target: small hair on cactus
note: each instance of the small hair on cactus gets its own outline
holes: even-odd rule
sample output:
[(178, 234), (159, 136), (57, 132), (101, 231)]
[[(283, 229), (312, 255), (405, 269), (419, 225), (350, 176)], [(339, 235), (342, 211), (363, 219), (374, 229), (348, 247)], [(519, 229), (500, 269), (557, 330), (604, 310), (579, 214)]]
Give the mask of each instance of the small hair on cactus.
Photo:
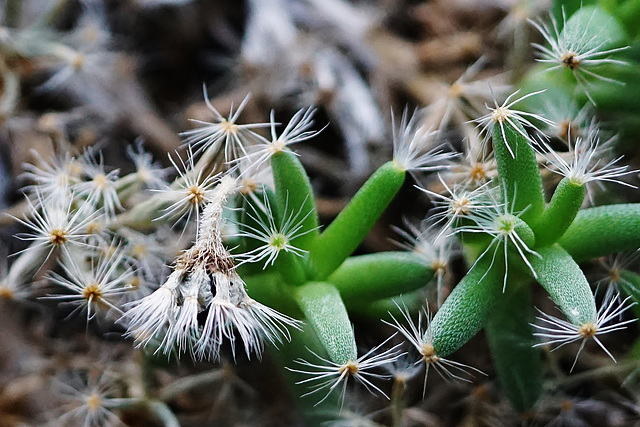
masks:
[(297, 210), (290, 210), (287, 199), (281, 219), (277, 219), (266, 192), (265, 192), (259, 209), (251, 203), (250, 208), (254, 212), (246, 212), (247, 216), (254, 221), (256, 227), (245, 224), (237, 224), (242, 229), (235, 235), (255, 240), (261, 243), (258, 247), (248, 252), (236, 255), (236, 259), (241, 260), (241, 264), (265, 261), (264, 268), (274, 264), (281, 250), (302, 258), (307, 251), (296, 247), (292, 241), (299, 237), (314, 231), (316, 229), (303, 230), (303, 224), (305, 220), (312, 212), (303, 213), (304, 204)]
[(424, 113), (416, 109), (411, 116), (406, 108), (399, 123), (397, 125), (392, 111), (393, 147), (393, 160), (395, 165), (400, 169), (404, 171), (434, 171), (448, 168), (450, 160), (457, 156), (456, 153), (444, 151), (444, 144), (437, 144), (438, 132), (420, 124)]
[(203, 168), (196, 170), (194, 159), (194, 154), (190, 146), (187, 151), (187, 163), (177, 154), (180, 163), (178, 164), (169, 153), (169, 159), (179, 176), (174, 183), (156, 191), (171, 204), (163, 209), (163, 214), (156, 219), (158, 221), (169, 218), (175, 219), (174, 226), (178, 224), (181, 220), (185, 219), (185, 228), (194, 214), (197, 222), (199, 222), (200, 214), (210, 195), (218, 181), (220, 175), (204, 175), (205, 172)]
[(444, 189), (449, 195), (444, 195), (416, 185), (417, 188), (433, 198), (435, 206), (434, 213), (430, 216), (430, 220), (434, 226), (440, 226), (441, 231), (435, 238), (440, 239), (444, 233), (457, 233), (454, 227), (460, 219), (467, 218), (474, 213), (490, 208), (493, 202), (490, 195), (494, 190), (490, 181), (474, 189), (468, 190), (464, 185), (455, 185), (451, 188), (439, 174), (438, 178)]
[(279, 135), (276, 130), (276, 126), (280, 124), (275, 121), (275, 112), (271, 111), (269, 124), (270, 128), (271, 136), (270, 140), (256, 134), (257, 139), (257, 143), (248, 149), (244, 156), (237, 159), (237, 161), (246, 160), (248, 165), (242, 169), (243, 173), (247, 172), (251, 173), (252, 169), (258, 169), (276, 153), (286, 150), (290, 145), (302, 142), (313, 138), (319, 134), (324, 128), (317, 130), (311, 129), (314, 124), (314, 116), (317, 110), (315, 107), (312, 106), (298, 110), (294, 115)]
[(606, 287), (604, 299), (608, 301), (611, 295), (617, 295), (619, 299), (623, 290), (628, 295), (634, 288), (634, 284), (626, 277), (625, 270), (632, 270), (640, 259), (640, 251), (636, 251), (629, 253), (620, 253), (602, 258), (598, 259), (598, 264), (604, 274), (596, 283), (596, 293), (602, 286)]
[(196, 153), (207, 150), (214, 152), (224, 149), (225, 161), (230, 162), (241, 156), (247, 156), (247, 145), (253, 143), (257, 136), (251, 130), (270, 126), (270, 123), (237, 124), (238, 119), (250, 99), (250, 94), (245, 97), (235, 111), (232, 104), (228, 118), (223, 117), (219, 111), (212, 105), (209, 99), (207, 89), (204, 83), (203, 88), (204, 100), (207, 107), (214, 115), (214, 122), (209, 122), (192, 119), (192, 121), (201, 126), (194, 129), (182, 132), (181, 136), (185, 137), (184, 142), (185, 144), (197, 149)]
[[(582, 22), (567, 20), (564, 8), (562, 8), (562, 25), (560, 26), (554, 16), (550, 15), (551, 27), (542, 21), (527, 20), (543, 37), (550, 47), (535, 43), (531, 44), (537, 49), (538, 57), (537, 61), (552, 65), (546, 70), (566, 69), (570, 70), (592, 104), (597, 105), (587, 88), (590, 78), (611, 83), (624, 84), (612, 78), (605, 77), (596, 67), (605, 64), (628, 65), (625, 61), (609, 58), (611, 54), (628, 49), (629, 46), (614, 48), (605, 48), (615, 41), (605, 38), (608, 30), (600, 26), (606, 24), (603, 20), (604, 12), (595, 7), (586, 23)], [(614, 19), (608, 16), (608, 26), (616, 25)], [(591, 25), (592, 20), (598, 20), (599, 25)], [(605, 33), (604, 37), (599, 33)]]
[(477, 258), (479, 259), (493, 248), (492, 263), (501, 247), (504, 255), (505, 270), (503, 284), (503, 292), (506, 288), (508, 276), (508, 260), (510, 247), (515, 248), (520, 258), (536, 279), (538, 277), (536, 272), (528, 259), (528, 254), (541, 258), (537, 252), (529, 247), (534, 237), (533, 233), (526, 223), (519, 218), (525, 210), (517, 214), (514, 210), (514, 203), (507, 200), (506, 189), (503, 185), (502, 201), (497, 200), (493, 194), (489, 193), (491, 204), (485, 209), (474, 211), (468, 218), (474, 223), (463, 225), (457, 228), (455, 232), (470, 233), (485, 233), (492, 237), (492, 241), (482, 254)]
[(450, 267), (450, 260), (458, 252), (455, 245), (456, 242), (453, 236), (453, 231), (449, 229), (440, 230), (438, 226), (434, 226), (425, 220), (420, 227), (414, 225), (405, 219), (404, 222), (406, 230), (397, 227), (393, 227), (396, 232), (402, 237), (404, 241), (398, 242), (398, 246), (416, 254), (435, 272), (436, 281), (437, 303), (440, 307), (444, 300), (443, 290), (445, 275)]
[(476, 120), (484, 135), (485, 144), (491, 138), (495, 125), (499, 126), (502, 137), (506, 144), (510, 154), (515, 158), (513, 150), (508, 141), (505, 130), (505, 123), (507, 123), (523, 137), (533, 143), (532, 137), (518, 125), (534, 129), (539, 132), (539, 130), (531, 120), (538, 121), (550, 126), (555, 125), (552, 121), (546, 118), (541, 115), (513, 109), (514, 105), (526, 99), (544, 92), (545, 90), (536, 91), (524, 95), (518, 98), (513, 99), (521, 90), (517, 90), (506, 98), (502, 105), (498, 105), (497, 99), (493, 98), (494, 107), (486, 106), (491, 112), (481, 117)]
[(577, 137), (573, 143), (569, 145), (568, 160), (565, 159), (564, 153), (558, 153), (542, 141), (542, 145), (547, 149), (544, 155), (549, 164), (548, 169), (567, 178), (577, 185), (584, 185), (591, 182), (612, 182), (632, 188), (637, 188), (633, 185), (625, 182), (619, 178), (638, 172), (627, 165), (617, 165), (623, 156), (608, 160), (607, 149), (615, 139), (614, 137), (601, 144), (599, 136), (599, 130), (593, 126), (585, 137)]
[(425, 368), (425, 372), (423, 390), (423, 398), (426, 394), (426, 387), (430, 366), (445, 380), (454, 379), (466, 382), (470, 382), (472, 377), (471, 370), (486, 376), (484, 372), (465, 364), (447, 359), (438, 355), (434, 346), (431, 328), (431, 314), (428, 309), (428, 305), (425, 305), (419, 312), (417, 325), (412, 319), (406, 306), (401, 307), (396, 303), (397, 308), (400, 310), (404, 321), (408, 326), (404, 325), (391, 314), (392, 322), (382, 321), (400, 332), (419, 353), (421, 357), (413, 364), (418, 365), (424, 362)]
[(593, 339), (604, 352), (615, 362), (615, 359), (598, 338), (598, 336), (625, 329), (627, 324), (636, 322), (636, 319), (622, 320), (612, 324), (608, 324), (636, 304), (636, 302), (629, 303), (631, 296), (621, 301), (619, 295), (608, 294), (597, 313), (597, 319), (595, 323), (586, 323), (578, 325), (545, 313), (539, 310), (541, 316), (536, 317), (539, 322), (530, 324), (538, 331), (533, 334), (543, 340), (534, 347), (557, 344), (554, 350), (572, 342), (581, 341), (579, 348), (571, 368), (573, 370), (581, 353), (589, 339)]
[(349, 360), (343, 363), (338, 363), (321, 356), (309, 349), (313, 356), (320, 361), (315, 363), (302, 359), (294, 360), (303, 368), (297, 369), (286, 367), (289, 371), (311, 376), (306, 379), (297, 382), (297, 384), (312, 384), (310, 391), (301, 397), (308, 396), (326, 390), (325, 396), (317, 402), (316, 406), (328, 398), (332, 392), (342, 383), (341, 400), (343, 405), (348, 379), (352, 377), (372, 394), (376, 391), (388, 399), (390, 398), (377, 386), (370, 380), (374, 378), (388, 378), (388, 375), (374, 373), (369, 371), (397, 361), (404, 354), (399, 350), (400, 344), (378, 353), (378, 350), (390, 340), (393, 336), (383, 342), (355, 360)]

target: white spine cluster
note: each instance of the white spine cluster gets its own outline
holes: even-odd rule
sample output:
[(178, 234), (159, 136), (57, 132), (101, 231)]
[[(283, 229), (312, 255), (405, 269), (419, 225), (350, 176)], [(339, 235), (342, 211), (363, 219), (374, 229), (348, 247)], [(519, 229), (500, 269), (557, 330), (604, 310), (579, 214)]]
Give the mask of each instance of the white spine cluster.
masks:
[[(433, 343), (433, 336), (431, 328), (431, 314), (428, 310), (428, 306), (423, 307), (419, 314), (418, 320), (417, 324), (413, 322), (406, 306), (401, 307), (397, 305), (402, 315), (404, 322), (399, 321), (393, 314), (389, 313), (393, 322), (383, 321), (401, 333), (405, 338), (419, 354), (420, 358), (415, 361), (414, 365), (419, 365), (424, 363), (425, 369), (425, 373), (423, 391), (423, 398), (426, 392), (426, 385), (431, 365), (441, 377), (445, 379), (454, 379), (466, 382), (470, 382), (473, 377), (471, 371), (484, 375), (485, 373), (468, 365), (441, 357), (437, 353)], [(407, 326), (403, 325), (405, 322)]]
[[(636, 304), (635, 302), (630, 303), (631, 296), (620, 301), (620, 294), (608, 294), (597, 313), (597, 319), (595, 323), (588, 323), (577, 325), (545, 313), (539, 310), (541, 316), (537, 317), (538, 323), (531, 324), (537, 331), (534, 335), (540, 338), (541, 342), (534, 346), (556, 345), (554, 350), (573, 342), (580, 341), (580, 346), (570, 370), (573, 371), (579, 356), (588, 340), (593, 339), (611, 359), (616, 360), (600, 340), (598, 336), (625, 329), (626, 325), (636, 321), (636, 319), (622, 320), (622, 314)], [(615, 318), (619, 319), (617, 323), (611, 323)]]
[(396, 361), (406, 353), (400, 351), (401, 344), (396, 345), (384, 351), (378, 352), (393, 336), (383, 342), (355, 360), (349, 360), (343, 363), (338, 363), (320, 356), (311, 350), (308, 350), (320, 361), (316, 363), (301, 359), (294, 360), (297, 364), (302, 366), (302, 369), (286, 368), (290, 371), (310, 376), (296, 384), (310, 384), (310, 391), (302, 396), (309, 396), (325, 390), (325, 396), (317, 402), (316, 406), (326, 400), (333, 391), (342, 385), (341, 396), (341, 401), (343, 405), (348, 378), (353, 377), (355, 381), (361, 384), (372, 394), (379, 393), (389, 399), (387, 395), (370, 380), (376, 378), (381, 379), (388, 378), (388, 375), (374, 373), (370, 371)]

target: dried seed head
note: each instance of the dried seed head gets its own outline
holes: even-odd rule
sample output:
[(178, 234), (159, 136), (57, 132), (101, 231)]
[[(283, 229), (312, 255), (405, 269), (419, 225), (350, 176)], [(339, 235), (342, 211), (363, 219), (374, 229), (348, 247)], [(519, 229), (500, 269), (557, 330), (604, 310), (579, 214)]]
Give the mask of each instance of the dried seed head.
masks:
[(562, 53), (561, 57), (561, 61), (563, 65), (571, 70), (578, 68), (582, 62), (578, 54), (574, 52), (567, 51)]
[(96, 411), (100, 409), (102, 405), (102, 400), (101, 396), (96, 393), (92, 393), (86, 397), (85, 402), (86, 406), (89, 411)]
[[(162, 334), (162, 341), (157, 350), (169, 354), (176, 347), (181, 351), (189, 349), (194, 357), (219, 360), (221, 345), (227, 340), (234, 344), (238, 335), (248, 357), (254, 354), (260, 357), (266, 340), (274, 344), (282, 341), (282, 336), (291, 339), (286, 326), (300, 328), (300, 322), (273, 310), (249, 298), (245, 290), (245, 284), (235, 271), (233, 258), (222, 242), (221, 229), (223, 220), (222, 215), (227, 199), (237, 191), (237, 180), (228, 175), (221, 178), (218, 185), (212, 190), (198, 224), (198, 232), (195, 243), (176, 258), (173, 271), (161, 288), (136, 303), (127, 314), (130, 320), (128, 335), (136, 337), (139, 343), (145, 345), (157, 334)], [(208, 312), (203, 324), (199, 323), (198, 314), (204, 311)], [(151, 331), (140, 338), (140, 332)]]
[(103, 292), (99, 283), (91, 283), (85, 287), (82, 293), (83, 296), (86, 300), (96, 302), (100, 300), (103, 296)]
[(341, 376), (344, 375), (351, 376), (356, 374), (360, 371), (358, 364), (355, 362), (350, 360), (341, 366), (340, 367), (338, 371)]
[(594, 337), (597, 333), (598, 332), (598, 328), (596, 324), (592, 323), (588, 323), (581, 325), (578, 329), (578, 333), (582, 338), (586, 339)]
[(423, 343), (420, 352), (423, 361), (428, 364), (433, 363), (437, 363), (442, 359), (436, 355), (434, 346), (430, 343)]
[(61, 228), (55, 228), (50, 231), (50, 241), (53, 245), (58, 246), (59, 246), (67, 242), (67, 234), (68, 234), (66, 230)]
[(205, 189), (198, 185), (192, 185), (187, 189), (186, 194), (187, 199), (191, 204), (196, 206), (201, 204), (205, 197)]
[(474, 163), (469, 171), (469, 174), (472, 180), (478, 182), (484, 182), (487, 177), (487, 172), (484, 163)]
[(457, 217), (464, 216), (470, 214), (473, 208), (473, 203), (471, 199), (466, 196), (466, 194), (458, 198), (453, 195), (450, 205), (452, 215)]

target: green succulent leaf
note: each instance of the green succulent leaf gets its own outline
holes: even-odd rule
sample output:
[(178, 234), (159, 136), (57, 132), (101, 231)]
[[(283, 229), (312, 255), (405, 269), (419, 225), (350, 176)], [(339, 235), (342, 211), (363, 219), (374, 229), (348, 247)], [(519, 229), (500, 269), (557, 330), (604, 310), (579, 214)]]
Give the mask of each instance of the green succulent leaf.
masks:
[(530, 224), (536, 220), (542, 213), (544, 208), (543, 188), (537, 160), (534, 151), (529, 142), (521, 133), (526, 133), (519, 123), (515, 123), (518, 128), (518, 131), (509, 123), (505, 121), (503, 124), (505, 139), (502, 133), (501, 126), (495, 125), (493, 131), (493, 139), (494, 151), (500, 179), (506, 194), (506, 199), (513, 207), (515, 213), (522, 212), (521, 219)]
[(596, 6), (584, 6), (579, 9), (567, 20), (561, 33), (561, 37), (568, 43), (580, 45), (582, 51), (602, 51), (617, 46), (625, 39), (626, 35), (624, 30), (613, 16), (600, 7)]
[(583, 202), (585, 194), (585, 186), (573, 182), (567, 178), (563, 178), (557, 187), (549, 204), (539, 219), (534, 223), (533, 228), (536, 238), (536, 242), (537, 246), (546, 246), (554, 243), (564, 234), (575, 218)]
[(480, 258), (453, 290), (431, 321), (431, 330), (433, 345), (437, 355), (443, 358), (461, 347), (483, 327), (488, 316), (502, 292), (503, 284), (504, 265), (497, 256), (494, 260), (491, 254), (487, 253)]
[(405, 172), (397, 168), (393, 162), (387, 162), (374, 173), (354, 196), (350, 202), (328, 227), (325, 231), (320, 234), (311, 247), (309, 255), (309, 266), (312, 276), (319, 280), (324, 280), (343, 263), (364, 239), (401, 187), (405, 178)]
[(353, 301), (359, 304), (392, 297), (399, 294), (413, 291), (426, 285), (433, 276), (434, 271), (420, 255), (410, 252), (383, 252), (348, 258), (327, 280), (335, 285), (347, 304)]
[(558, 243), (578, 262), (618, 252), (637, 250), (640, 246), (640, 204), (616, 204), (580, 210), (571, 225), (560, 239)]
[(499, 301), (489, 315), (486, 327), (486, 331), (492, 357), (501, 386), (509, 398), (514, 408), (521, 413), (531, 409), (537, 401), (542, 391), (542, 361), (540, 349), (532, 347), (536, 342), (530, 324), (533, 320), (531, 287), (525, 285), (519, 287), (510, 282), (507, 287), (505, 293), (499, 297)]
[(304, 168), (295, 154), (289, 151), (281, 151), (274, 154), (271, 158), (271, 164), (276, 190), (276, 196), (280, 212), (290, 211), (301, 212), (300, 219), (306, 215), (301, 231), (309, 231), (291, 241), (293, 245), (302, 249), (308, 249), (317, 237), (319, 224), (312, 187), (308, 176)]
[(546, 290), (571, 323), (578, 325), (597, 322), (597, 311), (594, 297), (589, 284), (583, 272), (571, 256), (563, 248), (557, 245), (540, 248), (538, 252), (541, 258), (532, 257), (531, 263), (537, 275), (537, 280)]
[(311, 325), (322, 345), (333, 362), (340, 364), (357, 359), (357, 350), (353, 328), (340, 294), (333, 284), (322, 282), (310, 282), (296, 289), (296, 299), (301, 310), (304, 314), (307, 323)]
[(394, 319), (390, 316), (398, 317), (402, 316), (404, 307), (410, 312), (416, 312), (425, 304), (425, 293), (422, 289), (408, 293), (405, 293), (389, 298), (359, 304), (358, 301), (346, 301), (349, 312), (360, 317), (372, 319), (381, 319), (389, 321)]

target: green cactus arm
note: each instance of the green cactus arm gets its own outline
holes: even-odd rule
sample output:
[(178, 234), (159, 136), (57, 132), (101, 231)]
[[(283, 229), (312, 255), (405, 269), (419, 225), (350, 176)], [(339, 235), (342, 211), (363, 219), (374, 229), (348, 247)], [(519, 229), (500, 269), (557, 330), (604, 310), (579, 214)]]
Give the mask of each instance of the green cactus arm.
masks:
[(532, 257), (531, 263), (537, 275), (537, 280), (546, 290), (571, 323), (578, 325), (597, 322), (597, 311), (594, 297), (589, 284), (581, 269), (570, 255), (563, 248), (556, 244), (552, 246), (537, 249), (541, 258)]
[(292, 240), (292, 244), (299, 248), (307, 250), (318, 236), (319, 223), (312, 186), (304, 168), (295, 154), (289, 151), (280, 151), (271, 156), (271, 164), (274, 180), (279, 210), (285, 213), (285, 206), (288, 211), (300, 212), (300, 219), (304, 218), (301, 229), (308, 232)]
[(272, 270), (267, 272), (262, 272), (258, 274), (242, 274), (242, 278), (245, 283), (248, 294), (254, 299), (285, 314), (298, 318), (302, 318), (303, 314), (300, 310), (296, 301), (292, 293), (291, 287), (286, 284), (281, 276), (278, 272)]
[(536, 343), (530, 324), (533, 320), (531, 288), (526, 283), (518, 287), (510, 281), (504, 294), (500, 296), (495, 308), (490, 312), (486, 326), (486, 332), (492, 357), (500, 385), (516, 410), (521, 413), (528, 411), (534, 406), (542, 391), (542, 362), (540, 349), (532, 347)]
[(535, 221), (532, 227), (536, 237), (536, 246), (546, 246), (555, 243), (566, 231), (576, 217), (584, 199), (585, 193), (585, 186), (573, 182), (567, 178), (563, 178), (557, 187), (548, 206), (546, 208), (539, 219)]
[[(501, 126), (495, 125), (493, 131), (493, 146), (500, 179), (506, 193), (506, 199), (513, 203), (514, 213), (523, 212), (520, 218), (529, 224), (536, 220), (542, 213), (544, 208), (543, 188), (537, 160), (534, 151), (529, 142), (520, 132), (526, 133), (520, 124), (516, 123), (517, 129), (505, 121)], [(501, 129), (504, 129), (504, 137)]]
[(311, 325), (322, 345), (333, 362), (343, 364), (357, 359), (357, 349), (353, 329), (344, 304), (337, 289), (332, 284), (324, 282), (310, 282), (296, 289), (296, 300), (306, 319), (307, 323)]
[(558, 243), (578, 262), (618, 252), (636, 250), (640, 247), (640, 204), (619, 204), (603, 206), (581, 210), (571, 225), (560, 239)]
[(417, 254), (410, 252), (382, 252), (379, 253), (350, 257), (335, 271), (330, 275), (327, 281), (335, 285), (348, 306), (351, 300), (359, 304), (392, 297), (399, 294), (413, 291), (427, 284), (434, 274), (434, 270), (426, 264), (424, 259)]
[[(310, 392), (310, 387), (305, 381), (310, 377), (306, 374), (295, 371), (301, 366), (294, 362), (301, 359), (306, 359), (314, 353), (322, 357), (326, 357), (323, 347), (310, 324), (304, 324), (301, 330), (291, 329), (291, 341), (284, 342), (278, 350), (270, 353), (274, 361), (281, 369), (282, 375), (285, 382), (291, 390), (292, 400), (304, 419), (304, 425), (313, 426), (323, 425), (331, 420), (331, 416), (340, 405), (339, 393), (332, 393), (320, 402), (312, 398), (298, 398)], [(277, 377), (272, 379), (277, 382)]]
[(375, 223), (402, 186), (405, 178), (405, 172), (401, 170), (392, 162), (387, 162), (374, 173), (354, 196), (350, 202), (328, 227), (317, 238), (310, 249), (308, 259), (312, 277), (318, 280), (324, 280), (343, 263), (367, 235)]
[(503, 282), (504, 265), (499, 257), (493, 258), (492, 254), (486, 252), (476, 263), (467, 274), (453, 290), (432, 320), (430, 326), (430, 331), (435, 351), (439, 357), (444, 357), (452, 353), (461, 347), (483, 327), (488, 314), (502, 292)]

